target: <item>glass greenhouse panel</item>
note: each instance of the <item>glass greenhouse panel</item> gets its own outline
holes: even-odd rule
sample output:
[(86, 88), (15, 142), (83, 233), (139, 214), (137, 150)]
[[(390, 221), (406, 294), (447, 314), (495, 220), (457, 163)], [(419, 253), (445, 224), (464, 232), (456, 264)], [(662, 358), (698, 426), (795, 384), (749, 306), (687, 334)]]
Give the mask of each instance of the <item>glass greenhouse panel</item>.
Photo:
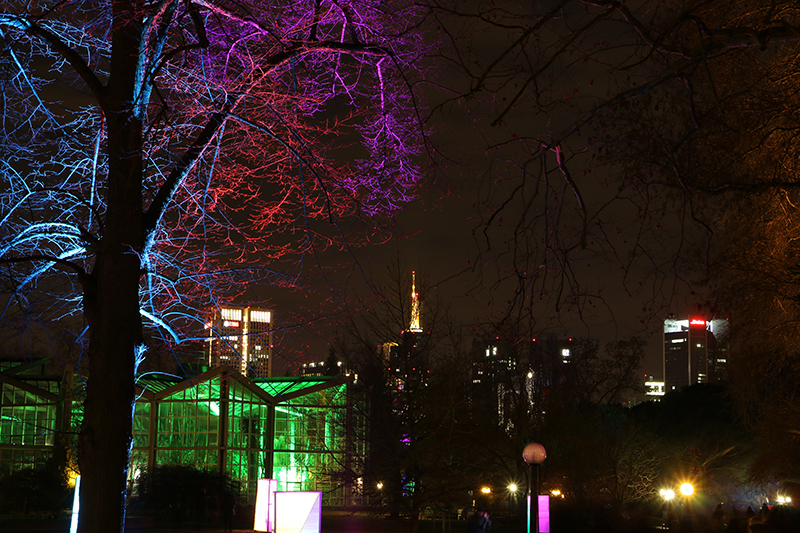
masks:
[(0, 387), (2, 391), (0, 398), (0, 444), (43, 446), (52, 446), (54, 442), (54, 437), (56, 410), (55, 402), (44, 399), (31, 393), (3, 383)]

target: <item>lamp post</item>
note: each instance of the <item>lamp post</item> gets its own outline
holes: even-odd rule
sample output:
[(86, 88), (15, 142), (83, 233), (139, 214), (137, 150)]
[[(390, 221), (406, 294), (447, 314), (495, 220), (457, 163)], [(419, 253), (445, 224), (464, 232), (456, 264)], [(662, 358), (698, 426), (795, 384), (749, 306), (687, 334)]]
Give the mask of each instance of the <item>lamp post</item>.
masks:
[[(527, 527), (527, 533), (532, 533), (531, 525), (533, 519), (536, 525), (533, 533), (538, 533), (539, 529), (538, 524), (538, 500), (536, 507), (537, 513), (534, 513), (534, 497), (538, 498), (539, 486), (539, 481), (538, 477), (539, 471), (539, 467), (546, 458), (546, 450), (541, 444), (533, 442), (526, 445), (523, 451), (523, 459), (530, 467), (529, 477), (527, 510), (528, 514)], [(535, 497), (533, 489), (534, 465), (536, 470), (535, 493)]]

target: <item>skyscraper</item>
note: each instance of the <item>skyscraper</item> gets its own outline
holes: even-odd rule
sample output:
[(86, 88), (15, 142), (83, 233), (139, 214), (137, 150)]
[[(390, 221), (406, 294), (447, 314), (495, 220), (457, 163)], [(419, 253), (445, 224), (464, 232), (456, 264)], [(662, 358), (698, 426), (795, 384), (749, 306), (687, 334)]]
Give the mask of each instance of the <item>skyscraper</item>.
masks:
[(411, 309), (411, 315), (409, 327), (409, 331), (416, 333), (420, 333), (423, 331), (421, 327), (421, 303), (419, 300), (419, 293), (416, 292), (415, 277), (415, 271), (412, 271), (412, 285), (411, 302), (412, 306)]
[(707, 319), (698, 317), (687, 319), (676, 319), (672, 315), (664, 321), (663, 373), (666, 393), (696, 383), (716, 382), (724, 379), (727, 362), (727, 336), (728, 322), (724, 319)]
[(575, 344), (572, 338), (561, 337), (552, 333), (533, 338), (528, 342), (511, 342), (497, 337), (489, 340), (473, 340), (471, 355), (471, 379), (472, 391), (470, 402), (473, 414), (494, 420), (508, 432), (513, 431), (517, 419), (525, 412), (528, 419), (541, 421), (544, 411), (540, 405), (553, 390), (564, 387), (573, 375)]
[(250, 376), (271, 377), (272, 373), (272, 311), (247, 307), (226, 307), (214, 310), (211, 319), (205, 324), (208, 331), (206, 352), (208, 367), (224, 365), (237, 369), (244, 375)]
[(429, 368), (428, 359), (428, 345), (429, 335), (423, 330), (421, 320), (421, 307), (420, 294), (416, 291), (415, 272), (412, 272), (411, 309), (408, 328), (401, 331), (397, 342), (386, 342), (381, 345), (381, 352), (389, 374), (389, 382), (396, 395), (398, 391), (407, 391), (426, 386), (425, 385)]

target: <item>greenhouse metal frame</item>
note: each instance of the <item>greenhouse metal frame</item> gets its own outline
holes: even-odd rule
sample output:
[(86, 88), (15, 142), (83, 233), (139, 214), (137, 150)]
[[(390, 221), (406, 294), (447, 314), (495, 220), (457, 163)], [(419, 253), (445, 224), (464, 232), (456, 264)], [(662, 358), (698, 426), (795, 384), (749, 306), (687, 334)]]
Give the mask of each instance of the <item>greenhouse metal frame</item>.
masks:
[[(352, 407), (348, 377), (294, 377), (251, 380), (229, 367), (221, 366), (187, 379), (151, 376), (137, 380), (138, 391), (133, 421), (133, 443), (129, 473), (131, 484), (145, 470), (161, 465), (190, 465), (202, 470), (224, 472), (242, 484), (249, 504), (254, 502), (258, 478), (274, 478), (280, 491), (322, 491), (324, 504), (330, 506), (350, 506), (358, 503), (358, 483), (352, 474), (354, 461), (362, 462), (365, 453), (363, 420)], [(82, 416), (82, 394), (85, 377), (67, 367), (61, 376), (45, 375), (47, 360), (24, 364), (3, 364), (0, 368), (0, 477), (21, 469), (42, 466), (60, 442), (71, 452), (74, 448)]]

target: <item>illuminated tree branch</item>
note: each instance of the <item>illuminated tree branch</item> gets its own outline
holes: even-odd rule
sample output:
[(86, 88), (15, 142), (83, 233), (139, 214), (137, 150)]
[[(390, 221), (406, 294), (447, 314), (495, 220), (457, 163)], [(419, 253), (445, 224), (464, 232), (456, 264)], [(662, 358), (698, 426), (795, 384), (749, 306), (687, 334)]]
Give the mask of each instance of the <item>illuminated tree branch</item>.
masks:
[(84, 323), (74, 325), (73, 341), (84, 353), (89, 376), (78, 458), (83, 476), (81, 531), (120, 530), (124, 513), (125, 473), (131, 438), (130, 419), (136, 373), (143, 361), (146, 329), (169, 344), (199, 338), (198, 325), (207, 309), (232, 301), (253, 286), (293, 286), (305, 275), (304, 254), (374, 240), (367, 232), (346, 233), (338, 223), (349, 217), (370, 231), (381, 227), (379, 220), (409, 202), (422, 175), (419, 166), (424, 136), (412, 80), (420, 71), (417, 60), (425, 54), (421, 32), (425, 9), (410, 3), (316, 1), (227, 3), (208, 0), (34, 2), (11, 0), (0, 10), (0, 27), (5, 42), (0, 107), (0, 176), (6, 186), (0, 192), (0, 256), (9, 303), (0, 312), (4, 324), (41, 312), (44, 321), (83, 314)]

